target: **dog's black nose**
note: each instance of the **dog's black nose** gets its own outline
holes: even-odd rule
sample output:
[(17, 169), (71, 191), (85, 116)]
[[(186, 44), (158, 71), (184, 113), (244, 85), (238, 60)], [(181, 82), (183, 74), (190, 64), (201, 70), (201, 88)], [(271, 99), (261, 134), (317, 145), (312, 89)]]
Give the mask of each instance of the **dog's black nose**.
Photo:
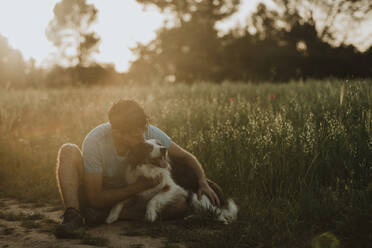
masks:
[(160, 150), (160, 152), (162, 157), (166, 155), (166, 148), (165, 147), (161, 147)]

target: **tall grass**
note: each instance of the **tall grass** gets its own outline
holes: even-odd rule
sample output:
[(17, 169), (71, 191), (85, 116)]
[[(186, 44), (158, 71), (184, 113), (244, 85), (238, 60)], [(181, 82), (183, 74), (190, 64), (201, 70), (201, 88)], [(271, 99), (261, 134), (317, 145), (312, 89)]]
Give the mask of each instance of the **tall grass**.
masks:
[(175, 142), (195, 154), (203, 165), (208, 176), (218, 182), (228, 194), (236, 198), (241, 208), (238, 222), (224, 229), (218, 234), (203, 240), (203, 246), (210, 247), (311, 247), (311, 238), (324, 232), (331, 232), (339, 239), (342, 247), (369, 247), (372, 241), (372, 82), (359, 80), (347, 81), (328, 80), (324, 81), (292, 82), (280, 85), (266, 83), (261, 85), (245, 84), (225, 84), (163, 85), (80, 88), (69, 88), (58, 90), (37, 90), (33, 89), (0, 91), (0, 189), (7, 194), (21, 198), (57, 202), (58, 198), (54, 174), (57, 152), (62, 143), (71, 142), (80, 145), (85, 135), (98, 124), (107, 121), (107, 110), (114, 101), (120, 98), (133, 98), (140, 102), (152, 118), (152, 122), (166, 132)]

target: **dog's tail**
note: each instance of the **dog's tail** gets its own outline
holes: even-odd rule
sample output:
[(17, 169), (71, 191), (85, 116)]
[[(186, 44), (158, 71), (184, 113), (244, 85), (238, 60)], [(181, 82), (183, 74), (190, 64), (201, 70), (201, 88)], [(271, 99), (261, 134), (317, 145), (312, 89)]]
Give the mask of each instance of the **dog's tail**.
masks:
[(221, 207), (221, 208), (215, 206), (210, 202), (209, 198), (204, 195), (202, 195), (201, 200), (199, 200), (196, 194), (192, 194), (191, 204), (195, 212), (196, 213), (200, 215), (205, 215), (205, 214), (214, 216), (215, 219), (224, 223), (224, 224), (228, 224), (231, 223), (237, 219), (238, 209), (238, 207), (232, 199), (228, 199), (226, 205)]
[(221, 213), (219, 214), (218, 219), (224, 223), (224, 224), (228, 224), (236, 220), (237, 219), (237, 215), (239, 210), (237, 205), (236, 204), (232, 199), (228, 199), (227, 202), (227, 206), (226, 206), (221, 209)]

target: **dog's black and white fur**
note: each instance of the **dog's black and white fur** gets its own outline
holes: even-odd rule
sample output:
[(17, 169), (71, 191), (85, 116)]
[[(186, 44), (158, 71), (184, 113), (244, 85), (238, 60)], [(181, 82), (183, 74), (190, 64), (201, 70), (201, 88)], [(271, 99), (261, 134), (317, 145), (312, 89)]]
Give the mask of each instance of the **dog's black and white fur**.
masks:
[[(160, 212), (165, 205), (174, 201), (177, 197), (182, 196), (186, 198), (191, 194), (191, 205), (197, 214), (202, 214), (206, 212), (213, 212), (217, 219), (226, 224), (236, 220), (238, 209), (236, 205), (232, 199), (227, 200), (223, 199), (223, 195), (221, 190), (215, 183), (208, 181), (219, 197), (221, 201), (221, 207), (219, 208), (213, 205), (205, 195), (199, 200), (193, 186), (185, 184), (181, 186), (176, 183), (171, 174), (171, 166), (168, 158), (166, 149), (155, 140), (148, 140), (144, 143), (142, 143), (133, 148), (128, 155), (128, 159), (132, 165), (127, 168), (125, 179), (129, 185), (137, 181), (138, 177), (143, 176), (151, 178), (161, 175), (161, 182), (155, 187), (140, 194), (141, 197), (148, 201), (145, 216), (146, 220), (152, 222), (156, 220)], [(106, 223), (113, 223), (118, 219), (125, 202), (120, 202), (111, 209), (110, 213), (106, 219)], [(186, 178), (185, 182), (191, 181)]]

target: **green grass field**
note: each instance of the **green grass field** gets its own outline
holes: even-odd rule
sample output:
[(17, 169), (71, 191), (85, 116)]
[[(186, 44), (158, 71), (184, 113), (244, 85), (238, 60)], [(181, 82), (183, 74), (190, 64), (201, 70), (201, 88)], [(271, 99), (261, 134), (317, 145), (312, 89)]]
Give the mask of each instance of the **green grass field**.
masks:
[[(26, 200), (59, 203), (55, 179), (55, 168), (57, 152), (62, 143), (71, 142), (80, 146), (85, 135), (97, 125), (108, 120), (107, 111), (113, 102), (120, 98), (133, 98), (141, 103), (151, 118), (151, 122), (161, 128), (177, 143), (197, 156), (204, 167), (208, 176), (220, 184), (226, 193), (234, 198), (240, 207), (239, 220), (230, 226), (220, 226), (213, 223), (199, 224), (206, 229), (213, 227), (209, 232), (195, 234), (179, 227), (180, 235), (174, 230), (172, 237), (178, 237), (192, 246), (200, 247), (333, 247), (317, 245), (320, 239), (339, 240), (339, 247), (369, 247), (372, 243), (372, 81), (360, 80), (345, 81), (330, 80), (324, 81), (291, 82), (286, 84), (224, 84), (164, 85), (50, 89), (0, 90), (0, 189), (4, 194)], [(185, 223), (195, 228), (195, 223)]]

